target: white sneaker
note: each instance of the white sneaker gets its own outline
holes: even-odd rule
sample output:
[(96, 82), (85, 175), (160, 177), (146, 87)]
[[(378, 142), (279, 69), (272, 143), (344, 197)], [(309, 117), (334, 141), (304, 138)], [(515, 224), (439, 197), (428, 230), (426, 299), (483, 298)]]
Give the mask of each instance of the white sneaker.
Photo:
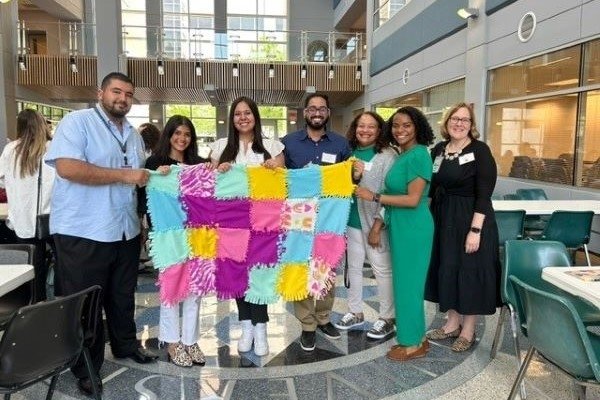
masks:
[(242, 320), (241, 323), (242, 330), (242, 334), (238, 342), (238, 352), (248, 352), (252, 349), (252, 345), (254, 340), (254, 327), (251, 322), (251, 320)]
[(258, 356), (265, 356), (269, 354), (269, 350), (268, 346), (267, 337), (266, 323), (257, 323), (254, 329), (254, 353)]

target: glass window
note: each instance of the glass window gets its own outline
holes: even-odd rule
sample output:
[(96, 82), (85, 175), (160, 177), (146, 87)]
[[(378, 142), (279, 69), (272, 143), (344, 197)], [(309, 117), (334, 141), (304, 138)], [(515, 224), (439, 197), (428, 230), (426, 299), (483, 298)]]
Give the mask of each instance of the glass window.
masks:
[(489, 72), (488, 100), (493, 101), (550, 92), (560, 90), (577, 87), (579, 85), (580, 59), (581, 46), (564, 49), (495, 69)]
[(175, 104), (167, 104), (165, 107), (165, 118), (169, 118), (174, 115), (182, 115), (190, 118), (195, 128), (200, 143), (204, 143), (210, 141), (202, 138), (212, 138), (216, 137), (216, 111), (215, 107), (208, 105)]
[(488, 110), (486, 137), (498, 166), (499, 175), (565, 184), (573, 184), (573, 170), (578, 98), (577, 94), (532, 100), (507, 103), (489, 106)]
[(583, 85), (592, 85), (600, 83), (600, 40), (596, 40), (585, 44), (584, 51), (583, 79)]
[(582, 93), (582, 101), (581, 130), (582, 156), (577, 169), (577, 182), (582, 186), (600, 189), (600, 91), (591, 91)]
[(374, 0), (374, 28), (375, 29), (380, 26), (386, 22), (401, 9), (411, 1), (409, 0)]
[(227, 0), (227, 14), (257, 14), (257, 0)]
[(214, 2), (212, 1), (207, 1), (189, 0), (189, 10), (191, 14), (214, 14)]
[(267, 15), (280, 15), (284, 16), (287, 15), (287, 0), (258, 0), (258, 14)]
[(146, 9), (146, 0), (121, 0), (121, 9), (124, 11), (128, 10), (129, 11), (145, 11)]

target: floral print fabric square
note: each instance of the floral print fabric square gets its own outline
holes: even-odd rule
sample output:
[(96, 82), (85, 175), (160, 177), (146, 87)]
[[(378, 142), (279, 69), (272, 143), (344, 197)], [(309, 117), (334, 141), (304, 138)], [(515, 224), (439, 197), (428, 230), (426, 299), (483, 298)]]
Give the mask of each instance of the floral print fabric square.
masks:
[(151, 246), (150, 254), (157, 269), (161, 270), (159, 281), (161, 303), (174, 304), (192, 294), (201, 295), (215, 293), (220, 300), (245, 296), (248, 301), (259, 304), (271, 304), (281, 297), (286, 300), (301, 300), (310, 295), (318, 299), (324, 297), (335, 281), (335, 270), (345, 251), (345, 232), (353, 187), (351, 179), (351, 161), (324, 167), (314, 166), (298, 170), (270, 169), (259, 166), (234, 165), (228, 172), (220, 173), (203, 165), (185, 166), (174, 166), (168, 175), (152, 173), (147, 189), (149, 212), (154, 223), (150, 236)]

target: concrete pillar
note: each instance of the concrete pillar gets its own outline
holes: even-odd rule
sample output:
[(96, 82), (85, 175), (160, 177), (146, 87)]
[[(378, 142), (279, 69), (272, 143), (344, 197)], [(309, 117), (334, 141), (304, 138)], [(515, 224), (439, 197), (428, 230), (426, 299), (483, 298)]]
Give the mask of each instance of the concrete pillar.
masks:
[(157, 27), (163, 26), (162, 15), (162, 4), (161, 0), (146, 0), (146, 24), (148, 28), (146, 30), (147, 56), (155, 56), (158, 50), (157, 43)]
[[(220, 105), (216, 107), (216, 118), (217, 122), (216, 126), (217, 128), (216, 137), (217, 139), (222, 138), (227, 138), (228, 134), (228, 106), (224, 105)], [(219, 123), (219, 121), (223, 121), (223, 123)]]
[(467, 33), (467, 49), (465, 59), (465, 68), (466, 72), (465, 79), (465, 102), (474, 104), (474, 110), (476, 117), (477, 126), (480, 127), (480, 131), (484, 137), (486, 131), (481, 129), (485, 119), (486, 87), (487, 74), (481, 72), (487, 70), (486, 61), (487, 57), (486, 30), (487, 23), (486, 21), (487, 15), (483, 11), (484, 5), (482, 0), (469, 0), (469, 7), (478, 8), (480, 11), (478, 19), (469, 18), (468, 22)]
[(122, 43), (121, 1), (109, 1), (95, 0), (95, 13), (98, 67), (98, 84), (108, 73), (117, 71), (127, 73), (125, 63), (121, 63), (119, 59), (123, 56)]
[(6, 143), (6, 137), (15, 138), (16, 134), (16, 118), (17, 112), (15, 92), (16, 78), (17, 31), (18, 9), (18, 1), (12, 1), (10, 3), (0, 4), (0, 149), (2, 149)]
[(166, 121), (164, 119), (164, 108), (162, 103), (153, 102), (149, 104), (149, 121), (158, 127), (161, 131), (164, 127)]

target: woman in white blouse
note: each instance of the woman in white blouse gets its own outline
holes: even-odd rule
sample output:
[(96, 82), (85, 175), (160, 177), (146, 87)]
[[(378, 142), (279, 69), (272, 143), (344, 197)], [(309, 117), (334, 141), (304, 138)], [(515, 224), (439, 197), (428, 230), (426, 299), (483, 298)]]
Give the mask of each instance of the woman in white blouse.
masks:
[[(24, 109), (17, 116), (17, 139), (7, 144), (0, 157), (0, 178), (4, 177), (8, 201), (8, 218), (7, 225), (14, 230), (20, 242), (36, 245), (36, 253), (34, 262), (35, 280), (35, 301), (46, 300), (46, 280), (48, 269), (46, 262), (46, 241), (35, 239), (35, 225), (38, 203), (38, 191), (41, 192), (40, 201), (40, 214), (47, 214), (50, 210), (50, 197), (55, 176), (55, 170), (42, 162), (50, 136), (50, 129), (44, 117), (37, 111), (30, 109)], [(38, 177), (41, 172), (41, 185), (38, 187)]]
[[(247, 97), (240, 97), (232, 103), (229, 115), (229, 130), (227, 138), (220, 139), (211, 144), (211, 158), (213, 163), (221, 173), (227, 172), (233, 163), (248, 165), (262, 165), (268, 168), (284, 167), (283, 144), (278, 141), (262, 137), (262, 130), (261, 121), (257, 105), (253, 100)], [(238, 352), (247, 352), (251, 350), (253, 343), (255, 355), (262, 356), (269, 354), (267, 339), (266, 326), (268, 319), (267, 306), (250, 303), (243, 298), (236, 298), (239, 318), (242, 328), (242, 335), (238, 342)]]

